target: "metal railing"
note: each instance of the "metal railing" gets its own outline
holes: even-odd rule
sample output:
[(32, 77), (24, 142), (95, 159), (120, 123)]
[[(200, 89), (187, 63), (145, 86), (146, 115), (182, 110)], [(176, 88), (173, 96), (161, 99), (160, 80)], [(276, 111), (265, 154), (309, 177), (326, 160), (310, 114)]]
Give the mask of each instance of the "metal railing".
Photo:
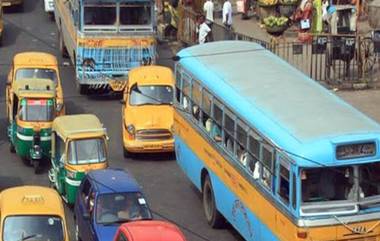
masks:
[[(212, 26), (212, 34), (211, 41), (232, 40), (244, 40), (258, 43), (274, 53), (314, 80), (321, 81), (333, 86), (351, 85), (355, 83), (366, 83), (372, 84), (377, 81), (380, 82), (380, 54), (375, 50), (373, 40), (367, 36), (347, 35), (317, 35), (313, 36), (310, 42), (268, 42), (227, 29), (222, 25), (215, 23)], [(181, 9), (180, 26), (178, 34), (178, 39), (188, 45), (192, 45), (197, 44), (196, 23), (197, 14), (190, 9)]]

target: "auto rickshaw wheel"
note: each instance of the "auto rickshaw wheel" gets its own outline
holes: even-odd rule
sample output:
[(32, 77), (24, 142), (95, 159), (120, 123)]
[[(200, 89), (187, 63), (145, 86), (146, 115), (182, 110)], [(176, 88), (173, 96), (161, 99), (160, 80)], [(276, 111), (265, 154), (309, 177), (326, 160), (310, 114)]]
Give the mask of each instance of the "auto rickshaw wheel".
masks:
[(11, 142), (9, 145), (9, 149), (11, 153), (15, 153), (16, 152), (15, 147)]
[(369, 37), (367, 37), (363, 39), (360, 44), (360, 60), (362, 65), (362, 69), (364, 73), (367, 73), (372, 70), (373, 67), (375, 62), (374, 47), (373, 40)]
[(89, 86), (85, 84), (79, 84), (78, 82), (77, 86), (78, 90), (81, 95), (87, 95), (89, 90), (88, 86), (89, 88)]

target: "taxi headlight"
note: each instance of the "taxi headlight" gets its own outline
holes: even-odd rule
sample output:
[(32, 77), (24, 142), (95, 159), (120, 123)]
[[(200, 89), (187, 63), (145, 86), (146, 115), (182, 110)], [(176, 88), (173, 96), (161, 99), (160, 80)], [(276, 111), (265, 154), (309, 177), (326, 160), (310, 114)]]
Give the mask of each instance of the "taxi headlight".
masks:
[(134, 135), (135, 133), (135, 128), (133, 124), (131, 124), (127, 126), (127, 130), (129, 134)]

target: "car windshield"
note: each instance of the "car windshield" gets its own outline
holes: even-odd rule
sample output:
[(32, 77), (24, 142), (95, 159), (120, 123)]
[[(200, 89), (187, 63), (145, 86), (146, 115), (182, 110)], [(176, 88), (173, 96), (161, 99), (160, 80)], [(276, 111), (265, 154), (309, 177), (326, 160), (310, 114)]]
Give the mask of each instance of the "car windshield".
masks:
[(24, 240), (43, 241), (64, 241), (64, 233), (63, 226), (61, 218), (54, 216), (10, 216), (6, 217), (3, 225), (3, 241), (20, 241)]
[(151, 219), (152, 217), (145, 200), (141, 193), (134, 192), (132, 193), (120, 193), (104, 194), (99, 196), (97, 200), (96, 209), (96, 217), (97, 223), (106, 224), (110, 224), (130, 221), (131, 220), (136, 220)]
[(52, 121), (54, 117), (54, 101), (51, 99), (23, 99), (20, 103), (19, 115), (18, 115), (20, 120), (23, 121)]
[(147, 3), (141, 3), (135, 2), (137, 3), (121, 4), (120, 7), (120, 24), (123, 25), (147, 25), (151, 23), (151, 7), (149, 2)]
[(116, 5), (112, 4), (99, 4), (95, 5), (91, 4), (86, 4), (84, 7), (84, 24), (87, 25), (107, 25), (111, 26), (116, 24)]
[(130, 97), (130, 105), (134, 106), (141, 105), (172, 105), (173, 99), (173, 91), (172, 87), (168, 86), (138, 86), (136, 85), (131, 88)]
[(53, 81), (56, 85), (58, 81), (57, 78), (57, 74), (55, 70), (54, 69), (38, 68), (23, 68), (21, 69), (17, 69), (15, 76), (15, 79), (16, 81), (21, 79), (30, 78), (49, 79)]
[(73, 165), (90, 164), (102, 162), (106, 161), (105, 143), (103, 138), (97, 138), (93, 139), (84, 139), (74, 140), (69, 142), (68, 159), (68, 163)]

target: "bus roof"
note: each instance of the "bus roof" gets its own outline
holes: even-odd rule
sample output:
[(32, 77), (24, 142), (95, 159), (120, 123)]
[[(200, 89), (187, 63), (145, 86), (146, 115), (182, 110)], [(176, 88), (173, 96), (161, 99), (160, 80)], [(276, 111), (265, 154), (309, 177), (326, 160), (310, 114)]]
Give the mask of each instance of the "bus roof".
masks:
[(166, 85), (173, 86), (174, 84), (174, 77), (171, 69), (167, 67), (161, 66), (157, 66), (152, 65), (154, 66), (143, 66), (135, 68), (132, 69), (128, 74), (128, 85), (131, 86), (136, 83), (139, 85)]
[(13, 65), (14, 63), (16, 70), (17, 68), (26, 67), (24, 68), (33, 67), (57, 67), (57, 60), (55, 56), (51, 54), (42, 52), (23, 52), (15, 55), (13, 59)]
[(27, 78), (23, 79), (21, 79), (14, 82), (12, 86), (14, 93), (19, 97), (41, 98), (54, 98), (55, 96), (55, 85), (53, 81), (49, 79)]
[(100, 121), (95, 115), (91, 114), (78, 114), (76, 115), (68, 115), (60, 116), (54, 119), (53, 124), (53, 130), (57, 132), (63, 139), (72, 138), (81, 138), (102, 136), (107, 135), (103, 125)]
[(7, 189), (1, 192), (0, 197), (0, 207), (1, 215), (3, 218), (9, 215), (58, 215), (65, 218), (64, 211), (60, 196), (58, 194), (55, 190), (50, 188), (39, 186), (20, 186)]
[(309, 158), (327, 165), (335, 160), (329, 155), (320, 154), (323, 147), (333, 151), (331, 143), (341, 144), (340, 143), (379, 139), (380, 127), (376, 122), (366, 116), (314, 81), (268, 50), (256, 43), (240, 41), (220, 41), (192, 47), (183, 50), (178, 53), (181, 65), (188, 70), (215, 95), (222, 99), (225, 104), (279, 146), (289, 153), (294, 153), (305, 158), (299, 159), (299, 165), (312, 166), (316, 164), (304, 159)]

